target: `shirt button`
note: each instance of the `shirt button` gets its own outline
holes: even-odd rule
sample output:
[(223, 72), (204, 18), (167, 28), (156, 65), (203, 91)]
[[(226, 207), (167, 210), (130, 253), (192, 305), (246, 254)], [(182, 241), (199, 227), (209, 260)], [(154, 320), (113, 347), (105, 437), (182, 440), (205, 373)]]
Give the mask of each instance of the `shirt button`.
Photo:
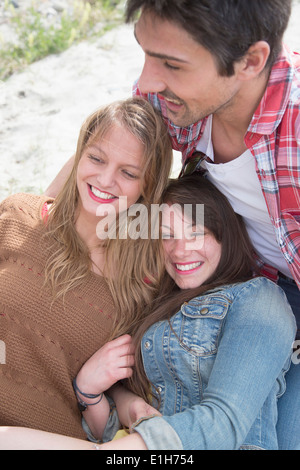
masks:
[(163, 387), (159, 386), (158, 385), (157, 390), (160, 394), (162, 392), (162, 388)]
[(144, 345), (146, 349), (149, 349), (150, 345), (150, 342), (148, 341), (146, 341)]
[(206, 308), (202, 308), (200, 311), (201, 316), (202, 315), (206, 315), (209, 311), (209, 309), (205, 307)]

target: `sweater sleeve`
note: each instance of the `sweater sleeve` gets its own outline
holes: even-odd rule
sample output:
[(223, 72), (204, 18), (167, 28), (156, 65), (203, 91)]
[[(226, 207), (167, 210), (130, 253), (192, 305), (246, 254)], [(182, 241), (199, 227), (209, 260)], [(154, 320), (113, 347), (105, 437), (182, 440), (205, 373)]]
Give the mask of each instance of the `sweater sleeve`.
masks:
[(22, 220), (28, 222), (28, 220), (35, 221), (41, 221), (42, 217), (43, 208), (45, 204), (53, 202), (53, 199), (49, 198), (49, 197), (23, 193), (19, 193), (10, 196), (3, 200), (0, 204), (0, 220), (2, 221), (6, 219)]

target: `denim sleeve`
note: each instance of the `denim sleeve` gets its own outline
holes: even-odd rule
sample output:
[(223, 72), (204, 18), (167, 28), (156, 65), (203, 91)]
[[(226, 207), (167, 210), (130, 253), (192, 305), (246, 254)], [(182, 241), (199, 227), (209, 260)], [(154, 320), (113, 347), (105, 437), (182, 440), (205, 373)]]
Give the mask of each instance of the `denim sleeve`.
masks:
[[(182, 444), (180, 439), (176, 432), (171, 425), (166, 422), (165, 419), (159, 416), (149, 418), (142, 419), (135, 423), (132, 427), (135, 431), (139, 433), (147, 445), (148, 449), (165, 450), (183, 450)], [(159, 438), (156, 437), (159, 433)]]
[(206, 449), (239, 449), (246, 437), (283, 368), (288, 363), (295, 334), (295, 321), (283, 292), (274, 284), (266, 279), (244, 285), (238, 293), (227, 315), (213, 368), (203, 398), (200, 403), (180, 413), (143, 422), (134, 429), (142, 435), (148, 449), (161, 449), (161, 441), (164, 440), (165, 449), (171, 449), (180, 444), (183, 450)]

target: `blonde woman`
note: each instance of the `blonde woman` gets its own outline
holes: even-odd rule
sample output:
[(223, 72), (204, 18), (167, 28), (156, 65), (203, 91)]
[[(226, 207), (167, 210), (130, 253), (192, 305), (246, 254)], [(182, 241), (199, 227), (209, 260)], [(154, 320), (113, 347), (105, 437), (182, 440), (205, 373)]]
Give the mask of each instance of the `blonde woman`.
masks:
[[(54, 199), (44, 196), (21, 194), (10, 196), (0, 204), (0, 338), (6, 349), (6, 364), (0, 365), (0, 426), (24, 426), (84, 439), (81, 423), (81, 416), (71, 381), (77, 374), (84, 362), (110, 339), (117, 335), (130, 331), (131, 326), (155, 293), (161, 270), (157, 254), (158, 246), (149, 239), (132, 240), (128, 237), (121, 240), (121, 249), (115, 250), (115, 240), (100, 240), (97, 234), (97, 226), (104, 217), (103, 209), (110, 207), (118, 214), (122, 199), (124, 211), (137, 201), (148, 207), (152, 203), (159, 203), (163, 189), (167, 182), (171, 165), (171, 150), (168, 137), (162, 120), (145, 100), (135, 98), (105, 106), (87, 119), (80, 132), (73, 169), (60, 194)], [(121, 378), (129, 372), (124, 367), (121, 371)], [(139, 254), (144, 262), (136, 264)], [(99, 217), (99, 207), (103, 213)]]

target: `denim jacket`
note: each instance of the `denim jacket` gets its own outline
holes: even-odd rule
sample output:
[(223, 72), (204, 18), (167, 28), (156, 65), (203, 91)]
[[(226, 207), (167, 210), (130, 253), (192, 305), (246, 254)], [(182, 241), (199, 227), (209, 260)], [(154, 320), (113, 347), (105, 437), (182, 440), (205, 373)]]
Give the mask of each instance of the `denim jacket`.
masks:
[[(275, 284), (265, 278), (256, 278), (244, 283), (236, 284), (213, 290), (182, 305), (181, 310), (172, 317), (170, 321), (165, 320), (152, 325), (145, 334), (142, 341), (142, 353), (145, 370), (150, 381), (159, 392), (161, 417), (141, 418), (133, 427), (142, 437), (150, 450), (244, 449), (277, 449), (276, 423), (277, 419), (277, 400), (285, 391), (284, 376), (289, 367), (293, 341), (296, 329), (294, 317), (283, 291)], [(108, 441), (116, 430), (116, 413), (112, 413), (103, 439)]]
[(142, 343), (142, 352), (145, 370), (149, 379), (160, 392), (160, 411), (163, 416), (138, 421), (134, 430), (139, 432), (149, 449), (277, 449), (276, 423), (277, 419), (277, 400), (285, 391), (284, 374), (289, 369), (292, 346), (295, 335), (295, 321), (290, 307), (282, 290), (266, 278), (257, 278), (244, 283), (233, 285), (209, 292), (182, 305), (181, 310), (168, 321), (162, 321), (153, 325), (145, 334)]

